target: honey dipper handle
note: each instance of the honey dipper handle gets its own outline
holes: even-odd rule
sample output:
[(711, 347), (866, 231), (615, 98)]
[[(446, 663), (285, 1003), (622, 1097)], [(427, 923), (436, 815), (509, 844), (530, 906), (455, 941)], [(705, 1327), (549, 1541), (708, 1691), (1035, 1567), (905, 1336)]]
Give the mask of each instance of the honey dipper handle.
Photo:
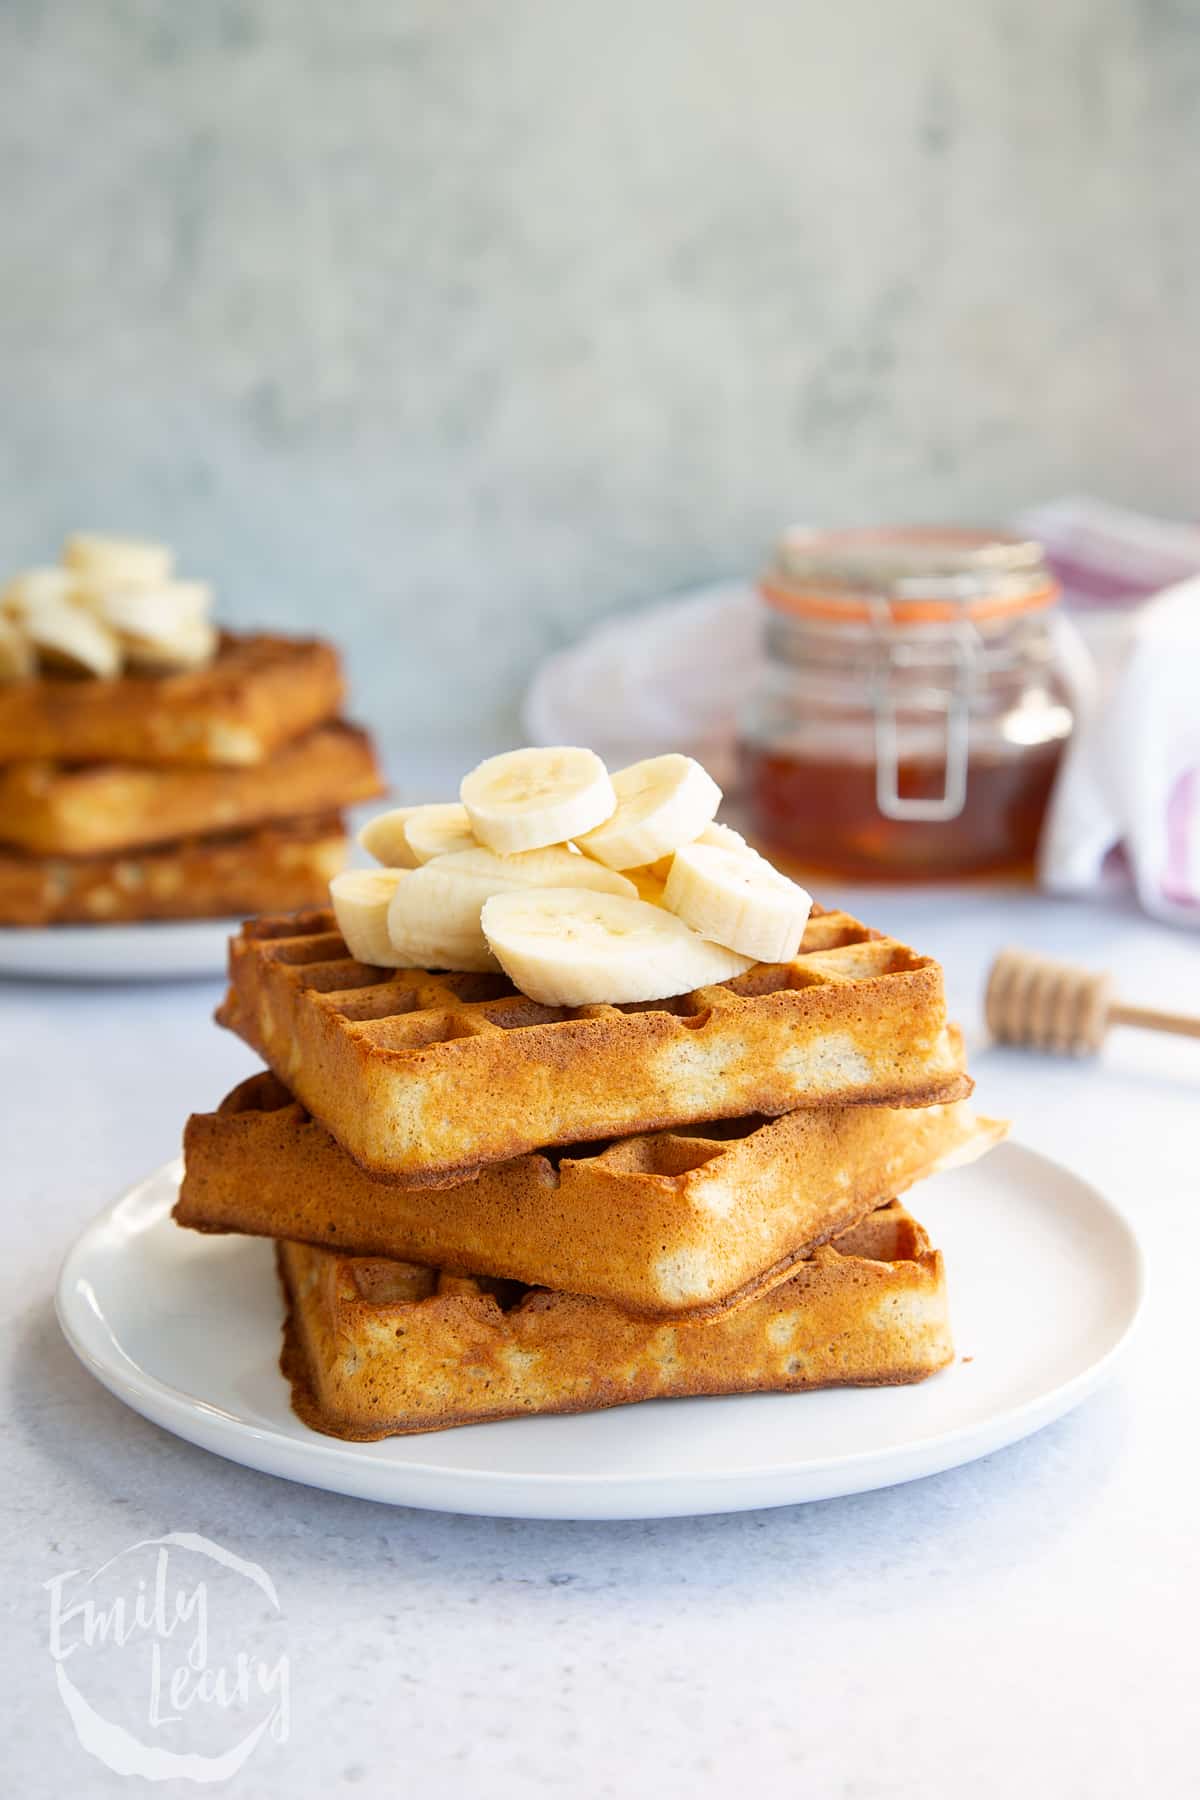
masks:
[(1115, 1002), (1108, 1009), (1108, 1023), (1116, 1023), (1192, 1037), (1200, 1038), (1200, 1017), (1190, 1016), (1149, 1008), (1139, 1007)]

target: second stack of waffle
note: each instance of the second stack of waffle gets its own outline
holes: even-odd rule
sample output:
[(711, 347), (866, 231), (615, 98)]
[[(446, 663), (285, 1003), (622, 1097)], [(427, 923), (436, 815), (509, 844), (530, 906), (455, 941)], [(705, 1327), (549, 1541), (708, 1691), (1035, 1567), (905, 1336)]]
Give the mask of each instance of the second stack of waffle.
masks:
[(225, 634), (205, 667), (168, 672), (131, 672), (102, 680), (46, 671), (0, 684), (0, 925), (23, 925), (233, 916), (314, 902), (344, 862), (346, 842), (341, 810), (382, 791), (374, 754), (368, 735), (338, 718), (344, 683), (333, 646), (313, 640)]

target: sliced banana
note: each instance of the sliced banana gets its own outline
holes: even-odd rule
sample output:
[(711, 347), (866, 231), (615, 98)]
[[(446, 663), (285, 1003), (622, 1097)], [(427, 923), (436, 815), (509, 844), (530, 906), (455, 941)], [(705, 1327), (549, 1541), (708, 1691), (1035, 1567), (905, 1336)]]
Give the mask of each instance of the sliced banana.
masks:
[(562, 844), (505, 856), (478, 847), (439, 858), (438, 865), (443, 870), (488, 883), (488, 893), (511, 887), (574, 887), (617, 894), (632, 898), (637, 896), (637, 887), (627, 876), (602, 866)]
[(700, 934), (760, 962), (786, 962), (797, 954), (812, 905), (811, 896), (750, 849), (730, 850), (711, 844), (696, 843), (677, 850), (663, 893), (663, 905)]
[(583, 852), (612, 868), (625, 869), (650, 866), (682, 846), (694, 842), (713, 818), (722, 798), (721, 790), (697, 761), (677, 753), (645, 760), (615, 774), (612, 784), (617, 798), (616, 809), (604, 824), (575, 839)]
[(193, 668), (210, 662), (218, 646), (218, 633), (210, 621), (212, 594), (208, 584), (171, 580), (172, 554), (165, 546), (82, 534), (69, 540), (64, 553), (67, 566), (29, 569), (11, 580), (0, 594), (0, 614), (15, 621), (23, 630), (33, 651), (50, 664), (102, 675), (114, 675), (122, 662), (141, 668), (166, 671)]
[(12, 619), (0, 612), (0, 682), (23, 679), (33, 675), (35, 668), (35, 658), (32, 645), (22, 627)]
[(468, 878), (442, 872), (438, 860), (408, 871), (386, 871), (399, 877), (388, 909), (387, 928), (395, 963), (406, 968), (490, 971), (497, 967), (484, 938), (480, 922), (483, 899), (479, 885)]
[(78, 597), (78, 579), (73, 573), (58, 567), (43, 566), (26, 570), (11, 578), (0, 594), (0, 611), (15, 619), (24, 620), (46, 605), (56, 606), (74, 603)]
[(3, 610), (23, 634), (32, 652), (53, 667), (81, 670), (99, 676), (113, 676), (119, 667), (120, 653), (115, 634), (77, 601), (77, 580), (69, 571), (53, 568), (34, 568), (19, 574), (4, 588)]
[[(701, 844), (708, 844), (754, 856), (758, 855), (741, 835), (732, 828), (714, 820), (700, 833), (695, 842)], [(641, 888), (643, 876), (648, 876), (662, 885), (669, 877), (674, 851), (656, 861), (645, 870), (628, 870), (629, 875)]]
[(126, 662), (135, 667), (161, 671), (185, 670), (204, 666), (212, 660), (218, 646), (219, 634), (211, 622), (205, 619), (196, 619), (159, 633), (142, 636), (121, 632), (119, 640)]
[(65, 567), (87, 577), (98, 577), (115, 584), (154, 584), (169, 581), (174, 564), (174, 555), (169, 547), (153, 542), (77, 532), (68, 538), (63, 550), (62, 561)]
[(335, 876), (330, 883), (330, 894), (338, 927), (352, 956), (363, 963), (381, 967), (402, 966), (391, 943), (388, 932), (388, 909), (403, 872), (389, 869), (373, 870), (347, 870)]
[(731, 827), (714, 819), (699, 835), (696, 842), (703, 845), (710, 845), (727, 850), (757, 856), (758, 852), (753, 850), (744, 837)]
[(600, 758), (593, 751), (572, 747), (520, 749), (485, 760), (463, 780), (459, 793), (477, 841), (502, 855), (562, 844), (591, 830), (610, 817), (618, 804), (611, 780)]
[(633, 895), (636, 891), (626, 879), (561, 846), (504, 857), (478, 847), (433, 859), (414, 871), (397, 892), (388, 918), (393, 947), (406, 958), (406, 966), (462, 969), (495, 968), (481, 928), (481, 912), (486, 900), (496, 893), (551, 886)]
[(512, 983), (532, 998), (548, 1005), (622, 1004), (660, 999), (731, 978), (752, 966), (747, 958), (699, 936), (675, 916), (641, 900), (568, 888), (499, 893), (486, 901), (481, 918), (486, 939)]
[(405, 833), (405, 823), (417, 809), (413, 807), (399, 807), (385, 812), (368, 821), (356, 835), (360, 846), (387, 869), (412, 869), (419, 866)]
[(149, 639), (168, 634), (173, 631), (207, 621), (212, 610), (213, 594), (210, 584), (197, 581), (166, 581), (149, 584), (112, 583), (107, 581), (91, 582), (85, 577), (80, 580), (80, 592), (99, 617), (119, 633)]
[(212, 605), (212, 590), (206, 583), (165, 581), (148, 584), (114, 583), (103, 577), (79, 576), (79, 594), (94, 614), (116, 634), (126, 659), (131, 665), (165, 669), (197, 667), (212, 659), (218, 637), (209, 617)]
[(21, 622), (21, 627), (41, 660), (51, 666), (84, 671), (97, 677), (111, 677), (120, 670), (121, 654), (115, 634), (85, 608), (69, 601), (49, 599), (29, 610)]
[(416, 868), (437, 857), (479, 847), (470, 830), (465, 809), (458, 802), (395, 808), (372, 819), (358, 833), (358, 842), (385, 867)]
[(417, 864), (422, 865), (436, 858), (479, 848), (478, 841), (472, 833), (466, 809), (459, 803), (439, 803), (412, 808), (404, 828), (407, 842)]

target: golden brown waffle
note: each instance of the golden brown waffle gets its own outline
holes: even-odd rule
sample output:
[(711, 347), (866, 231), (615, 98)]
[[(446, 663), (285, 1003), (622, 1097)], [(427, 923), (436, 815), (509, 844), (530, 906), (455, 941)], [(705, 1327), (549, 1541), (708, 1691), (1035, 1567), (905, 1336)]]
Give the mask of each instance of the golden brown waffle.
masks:
[(627, 1316), (603, 1301), (446, 1275), (410, 1263), (354, 1258), (284, 1241), (277, 1252), (289, 1307), (282, 1363), (299, 1417), (318, 1431), (344, 1438), (365, 1440), (526, 1415), (588, 1411), (653, 1398), (913, 1383), (944, 1367), (953, 1357), (941, 1255), (900, 1204), (894, 1202), (797, 1267), (789, 1280), (752, 1303), (713, 1322), (656, 1322)]
[(731, 981), (661, 1002), (628, 1006), (548, 1007), (525, 998), (501, 976), (380, 970), (352, 960), (328, 912), (252, 921), (231, 944), (231, 989), (217, 1017), (255, 1048), (289, 1089), (365, 1169), (413, 1185), (455, 1185), (481, 1166), (543, 1148), (626, 1136), (702, 1121), (837, 1104), (929, 1105), (968, 1096), (960, 1037), (946, 1025), (942, 972), (937, 963), (839, 913), (814, 909), (798, 957), (787, 965), (758, 965)]
[(243, 765), (262, 762), (283, 743), (338, 713), (344, 696), (339, 659), (334, 647), (321, 641), (260, 634), (245, 636), (224, 635), (215, 661), (203, 669), (169, 674), (127, 675), (111, 680), (46, 676), (0, 684), (0, 763), (38, 759), (66, 762), (128, 762)]
[(97, 855), (177, 840), (185, 836), (243, 830), (267, 821), (334, 811), (379, 794), (383, 788), (369, 736), (354, 726), (338, 723), (323, 725), (281, 747), (268, 761), (242, 768), (154, 768), (109, 764), (75, 767), (29, 762), (0, 766), (0, 843), (32, 854), (72, 856)]
[(55, 924), (240, 917), (266, 909), (309, 905), (326, 894), (329, 880), (345, 865), (348, 839), (337, 813), (213, 837), (201, 837), (137, 852), (85, 858), (45, 858), (0, 850), (0, 926), (42, 926)]
[(303, 1241), (347, 1254), (388, 1257), (603, 1298), (631, 1314), (707, 1317), (747, 1301), (785, 1278), (796, 1261), (935, 1169), (979, 1155), (1003, 1135), (1004, 1125), (976, 1118), (965, 1104), (924, 1108), (831, 1107), (798, 1111), (771, 1121), (753, 1118), (631, 1138), (608, 1146), (580, 1147), (556, 1157), (536, 1153), (483, 1169), (476, 1179), (446, 1193), (381, 1181), (363, 1172), (269, 1073), (241, 1083), (215, 1113), (193, 1115), (184, 1133), (185, 1176), (173, 1217), (183, 1226)]

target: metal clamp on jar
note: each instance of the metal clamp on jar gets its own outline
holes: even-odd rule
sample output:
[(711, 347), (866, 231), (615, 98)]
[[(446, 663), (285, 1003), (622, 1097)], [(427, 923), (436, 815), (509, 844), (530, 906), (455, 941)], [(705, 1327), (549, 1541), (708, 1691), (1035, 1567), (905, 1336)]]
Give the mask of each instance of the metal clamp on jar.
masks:
[(1051, 622), (1059, 594), (1037, 543), (967, 530), (922, 528), (788, 533), (760, 587), (767, 606), (767, 674), (740, 727), (743, 791), (755, 833), (774, 851), (796, 863), (855, 877), (925, 878), (1010, 869), (1030, 864), (1062, 751), (1074, 722), (1069, 688)]

